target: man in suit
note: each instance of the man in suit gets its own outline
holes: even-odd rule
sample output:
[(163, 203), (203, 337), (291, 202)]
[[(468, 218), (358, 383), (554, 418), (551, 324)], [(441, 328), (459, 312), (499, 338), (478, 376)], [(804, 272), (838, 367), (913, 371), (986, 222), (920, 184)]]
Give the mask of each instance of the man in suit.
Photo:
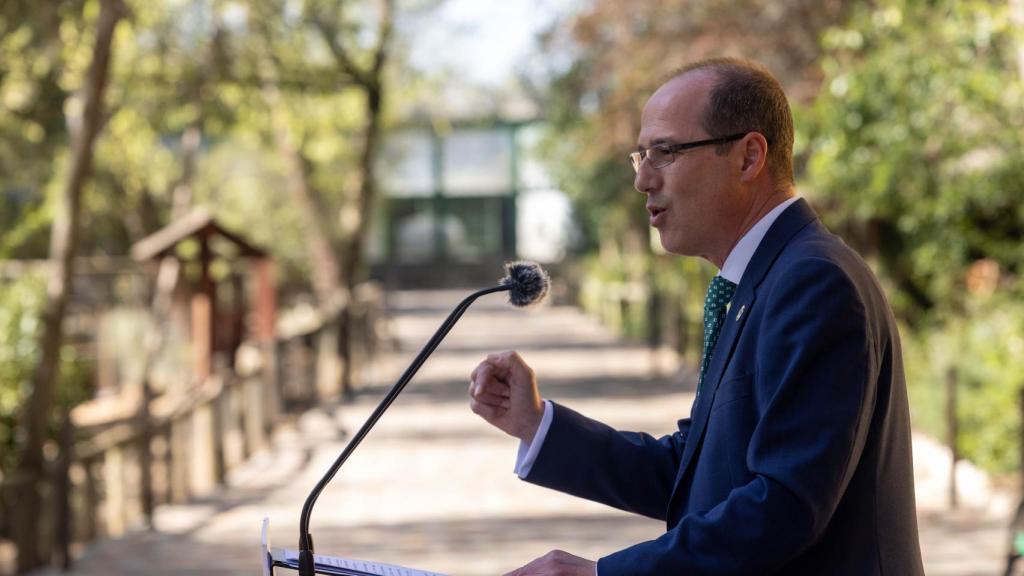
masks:
[(908, 405), (896, 324), (878, 282), (861, 259), (826, 229), (806, 202), (795, 196), (792, 165), (793, 126), (789, 106), (780, 84), (762, 66), (735, 59), (714, 59), (691, 64), (659, 88), (643, 109), (637, 151), (632, 154), (636, 189), (646, 197), (646, 208), (667, 252), (705, 258), (721, 270), (711, 283), (705, 305), (704, 355), (691, 417), (678, 422), (678, 432), (658, 439), (642, 433), (619, 432), (541, 397), (532, 371), (515, 351), (491, 355), (472, 372), (470, 388), (471, 410), (521, 441), (517, 472), (527, 481), (666, 521), (665, 534), (593, 561), (555, 550), (513, 574), (646, 575), (768, 574), (923, 575), (916, 521)]

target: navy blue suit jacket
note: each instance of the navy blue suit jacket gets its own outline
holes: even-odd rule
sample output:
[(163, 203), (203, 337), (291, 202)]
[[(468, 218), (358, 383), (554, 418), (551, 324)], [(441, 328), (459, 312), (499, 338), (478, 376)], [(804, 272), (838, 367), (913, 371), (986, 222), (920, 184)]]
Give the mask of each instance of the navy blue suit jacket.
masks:
[(797, 201), (781, 214), (759, 245), (735, 292), (700, 394), (688, 419), (678, 421), (678, 432), (658, 439), (642, 433), (617, 431), (556, 404), (552, 424), (527, 481), (666, 521), (666, 534), (599, 559), (598, 575), (806, 574), (915, 576), (923, 573), (916, 519), (908, 404), (896, 324), (878, 282), (863, 261), (837, 237), (827, 231), (804, 200)]

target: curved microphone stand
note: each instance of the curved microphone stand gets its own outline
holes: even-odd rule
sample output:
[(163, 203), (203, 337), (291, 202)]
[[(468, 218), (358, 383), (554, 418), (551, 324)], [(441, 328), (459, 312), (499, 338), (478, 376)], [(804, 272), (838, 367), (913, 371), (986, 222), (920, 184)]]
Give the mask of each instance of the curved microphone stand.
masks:
[(312, 509), (319, 495), (336, 474), (340, 468), (401, 392), (429, 356), (437, 347), (463, 314), (475, 300), (481, 296), (498, 292), (513, 290), (515, 286), (504, 285), (480, 290), (468, 296), (453, 310), (445, 321), (424, 347), (352, 439), (306, 499), (301, 513), (299, 531), (299, 576), (314, 576), (314, 551), (312, 537), (309, 531), (309, 526)]

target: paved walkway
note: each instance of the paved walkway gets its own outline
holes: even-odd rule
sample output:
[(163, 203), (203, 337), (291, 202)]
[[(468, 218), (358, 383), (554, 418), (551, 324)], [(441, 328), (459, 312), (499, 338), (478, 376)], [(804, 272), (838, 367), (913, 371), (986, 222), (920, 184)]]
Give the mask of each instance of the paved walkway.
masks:
[[(465, 394), (470, 369), (488, 352), (515, 347), (536, 369), (544, 394), (618, 427), (666, 434), (692, 403), (692, 375), (657, 375), (658, 361), (643, 347), (624, 344), (575, 309), (555, 306), (529, 311), (510, 309), (495, 295), (476, 303), (320, 498), (311, 520), (317, 551), (462, 575), (500, 575), (556, 547), (591, 559), (662, 533), (662, 524), (534, 487), (518, 480), (512, 471), (516, 442), (484, 424), (468, 410)], [(400, 344), (369, 376), (378, 385), (364, 392), (354, 404), (314, 410), (277, 436), (275, 451), (259, 455), (231, 476), (229, 486), (212, 498), (188, 505), (164, 506), (157, 512), (155, 532), (140, 531), (90, 546), (76, 565), (75, 574), (257, 574), (259, 525), (263, 516), (270, 516), (273, 544), (295, 548), (299, 511), (307, 493), (380, 398), (462, 294), (457, 292), (419, 292), (395, 294), (392, 329)], [(1005, 545), (1006, 502), (991, 498), (983, 482), (963, 472), (969, 510), (952, 513), (943, 508), (945, 453), (922, 438), (918, 464), (920, 515), (926, 570), (932, 576), (1000, 574)]]

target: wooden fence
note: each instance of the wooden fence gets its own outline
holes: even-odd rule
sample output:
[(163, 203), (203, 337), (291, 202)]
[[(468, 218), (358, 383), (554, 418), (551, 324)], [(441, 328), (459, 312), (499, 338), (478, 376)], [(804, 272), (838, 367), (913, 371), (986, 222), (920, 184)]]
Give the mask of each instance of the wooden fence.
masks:
[[(137, 414), (89, 431), (74, 430), (67, 416), (61, 441), (48, 462), (49, 482), (42, 488), (47, 509), (40, 511), (43, 526), (41, 541), (45, 556), (57, 565), (70, 566), (75, 546), (100, 538), (117, 536), (132, 528), (152, 526), (154, 509), (162, 504), (185, 502), (208, 494), (224, 483), (229, 472), (255, 453), (270, 447), (275, 428), (287, 419), (341, 391), (322, 381), (337, 374), (323, 368), (324, 360), (337, 345), (337, 322), (326, 318), (303, 331), (262, 345), (246, 344), (234, 370), (223, 369), (185, 393), (149, 398), (144, 394)], [(350, 333), (353, 338), (351, 362), (356, 373), (373, 361), (379, 339), (382, 296), (379, 290), (363, 288), (352, 303)], [(13, 504), (24, 485), (17, 477), (8, 477), (0, 486), (0, 543), (7, 551), (0, 550), (0, 575), (14, 572), (13, 545), (3, 541), (15, 530), (1, 519), (10, 518)]]
[(643, 341), (654, 351), (661, 350), (672, 351), (680, 360), (699, 361), (703, 334), (702, 313), (692, 295), (683, 291), (667, 293), (652, 286), (654, 282), (626, 281), (605, 281), (586, 277), (581, 286), (579, 300), (582, 308), (599, 319), (604, 324), (620, 334), (636, 341)]

